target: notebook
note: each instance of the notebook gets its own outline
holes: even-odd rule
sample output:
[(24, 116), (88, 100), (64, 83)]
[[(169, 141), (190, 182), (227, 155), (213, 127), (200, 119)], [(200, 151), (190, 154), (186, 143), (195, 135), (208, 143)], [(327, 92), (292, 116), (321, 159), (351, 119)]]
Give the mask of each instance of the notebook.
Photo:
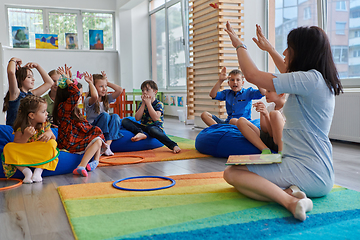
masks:
[(230, 155), (228, 158), (228, 162), (227, 160), (226, 165), (237, 165), (256, 164), (264, 164), (281, 163), (282, 159), (281, 154), (255, 154), (251, 155)]

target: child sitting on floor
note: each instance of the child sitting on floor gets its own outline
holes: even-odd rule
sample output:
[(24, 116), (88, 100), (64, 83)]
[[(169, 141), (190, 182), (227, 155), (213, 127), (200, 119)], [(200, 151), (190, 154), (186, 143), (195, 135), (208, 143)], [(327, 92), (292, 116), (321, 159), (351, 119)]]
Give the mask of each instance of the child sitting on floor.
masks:
[[(13, 125), (16, 118), (20, 102), (21, 99), (28, 95), (33, 95), (40, 96), (48, 90), (53, 85), (53, 81), (50, 77), (40, 65), (36, 63), (30, 62), (25, 65), (21, 68), (22, 60), (19, 58), (14, 57), (9, 60), (7, 70), (9, 86), (9, 89), (4, 99), (3, 112), (6, 112), (6, 125), (14, 126)], [(35, 89), (33, 89), (35, 80), (33, 76), (32, 68), (36, 68), (42, 78), (44, 82), (42, 85)]]
[(57, 70), (53, 69), (55, 70), (51, 70), (48, 74), (53, 81), (53, 85), (51, 86), (50, 91), (46, 94), (42, 96), (46, 101), (47, 102), (47, 106), (48, 118), (51, 124), (53, 124), (53, 115), (52, 117), (54, 103), (57, 89), (58, 81), (61, 75), (60, 74)]
[[(86, 115), (88, 122), (95, 126), (98, 126), (102, 130), (107, 144), (110, 146), (113, 140), (119, 139), (124, 136), (119, 132), (121, 126), (121, 122), (120, 117), (116, 114), (109, 114), (109, 104), (115, 102), (117, 97), (122, 93), (123, 89), (119, 86), (108, 81), (108, 80), (104, 71), (102, 71), (101, 74), (96, 74), (92, 75), (85, 72), (84, 77), (85, 81), (89, 84), (89, 92), (88, 96), (85, 100), (85, 107)], [(109, 147), (104, 154), (109, 156), (114, 154)], [(107, 89), (108, 86), (115, 90), (114, 92), (108, 94)]]
[[(265, 93), (265, 90), (263, 89), (256, 90), (251, 87), (246, 89), (243, 88), (244, 82), (244, 77), (241, 71), (237, 69), (231, 71), (227, 77), (226, 72), (226, 67), (223, 67), (219, 75), (219, 80), (210, 91), (209, 96), (213, 99), (222, 101), (226, 101), (226, 109), (228, 116), (225, 121), (214, 115), (208, 112), (203, 112), (201, 115), (201, 119), (209, 126), (216, 124), (229, 124), (236, 125), (238, 118), (243, 117), (249, 120), (251, 119), (251, 111), (252, 99), (261, 99)], [(223, 82), (228, 79), (229, 89), (224, 90), (218, 92)]]
[(127, 118), (122, 119), (122, 124), (124, 128), (132, 132), (135, 136), (130, 139), (133, 141), (139, 141), (147, 138), (144, 132), (148, 133), (152, 137), (157, 139), (175, 153), (179, 153), (181, 150), (176, 143), (167, 137), (163, 130), (164, 114), (164, 107), (163, 103), (156, 99), (156, 95), (158, 90), (157, 84), (151, 80), (147, 80), (142, 83), (141, 87), (142, 93), (142, 101), (139, 106), (137, 111), (135, 114), (135, 118), (137, 121), (141, 120), (141, 124), (134, 122)]
[(286, 97), (284, 93), (278, 94), (274, 91), (267, 90), (265, 94), (266, 100), (270, 104), (267, 108), (263, 102), (259, 101), (253, 105), (255, 107), (256, 111), (260, 113), (260, 129), (258, 128), (245, 118), (240, 118), (236, 124), (238, 128), (245, 138), (251, 142), (257, 148), (262, 151), (262, 154), (272, 154), (271, 150), (277, 152), (281, 153), (283, 144), (282, 143), (282, 133), (285, 122), (285, 117), (282, 112), (283, 112), (283, 107), (286, 101)]
[[(65, 70), (61, 67), (57, 69), (62, 75), (59, 81), (54, 107), (53, 118), (54, 116), (54, 123), (59, 126), (58, 135), (58, 144), (60, 149), (65, 149), (71, 153), (84, 154), (79, 166), (72, 172), (76, 175), (81, 175), (87, 178), (88, 174), (87, 171), (92, 171), (97, 167), (101, 153), (105, 151), (108, 146), (104, 141), (104, 137), (100, 128), (91, 125), (80, 112), (78, 105), (81, 93), (77, 85), (68, 77), (71, 73), (69, 68), (65, 64)], [(94, 157), (93, 161), (90, 160)]]
[[(8, 143), (4, 148), (4, 157), (5, 157), (3, 165), (5, 176), (9, 178), (19, 169), (25, 176), (23, 183), (42, 182), (42, 176), (43, 169), (54, 171), (58, 163), (55, 137), (50, 128), (50, 124), (47, 120), (48, 113), (46, 112), (47, 106), (46, 101), (38, 96), (29, 95), (22, 99), (21, 99), (17, 117), (13, 125), (14, 133), (15, 134), (13, 143)], [(35, 169), (33, 174), (29, 166), (34, 167)]]

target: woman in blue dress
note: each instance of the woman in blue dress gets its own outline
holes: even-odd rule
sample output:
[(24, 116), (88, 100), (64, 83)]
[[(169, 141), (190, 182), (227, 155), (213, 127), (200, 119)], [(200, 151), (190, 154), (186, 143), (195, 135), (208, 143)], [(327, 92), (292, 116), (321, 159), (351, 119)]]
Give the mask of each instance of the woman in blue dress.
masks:
[(295, 218), (301, 221), (306, 220), (306, 212), (311, 211), (313, 207), (312, 201), (307, 197), (321, 197), (330, 192), (334, 183), (334, 173), (332, 161), (332, 146), (328, 136), (332, 120), (335, 104), (335, 95), (342, 93), (342, 88), (332, 56), (330, 43), (326, 34), (323, 30), (317, 27), (300, 27), (292, 30), (287, 37), (288, 48), (283, 52), (284, 59), (275, 50), (262, 34), (261, 28), (257, 26), (257, 39), (253, 39), (261, 49), (269, 52), (281, 74), (273, 74), (265, 72), (259, 70), (251, 59), (245, 46), (231, 27), (228, 22), (225, 29), (229, 35), (233, 45), (236, 49), (239, 65), (247, 81), (270, 91), (276, 91), (277, 94), (288, 93), (289, 97), (283, 109), (286, 121), (283, 131), (283, 152), (281, 164), (263, 165), (231, 166), (226, 168), (224, 172), (224, 179), (241, 193), (251, 198), (262, 201), (273, 201), (279, 203), (292, 213)]

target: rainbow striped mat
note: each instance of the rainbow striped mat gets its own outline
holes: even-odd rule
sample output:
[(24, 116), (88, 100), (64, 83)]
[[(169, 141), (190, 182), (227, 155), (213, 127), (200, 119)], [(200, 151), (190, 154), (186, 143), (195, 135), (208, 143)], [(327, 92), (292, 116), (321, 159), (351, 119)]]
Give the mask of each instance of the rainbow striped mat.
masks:
[[(222, 173), (207, 173), (186, 175), (170, 176), (177, 181), (174, 187), (157, 191), (140, 192), (124, 191), (113, 188), (111, 182), (72, 185), (59, 187), (58, 190), (71, 225), (76, 239), (220, 239), (359, 239), (360, 231), (360, 193), (355, 191), (336, 186), (326, 197), (313, 199), (314, 209), (309, 213), (307, 221), (301, 222), (294, 219), (287, 210), (277, 204), (257, 201), (245, 197), (236, 191), (222, 179)], [(156, 187), (169, 184), (166, 180), (150, 179), (138, 179), (120, 183), (121, 187), (138, 188)]]

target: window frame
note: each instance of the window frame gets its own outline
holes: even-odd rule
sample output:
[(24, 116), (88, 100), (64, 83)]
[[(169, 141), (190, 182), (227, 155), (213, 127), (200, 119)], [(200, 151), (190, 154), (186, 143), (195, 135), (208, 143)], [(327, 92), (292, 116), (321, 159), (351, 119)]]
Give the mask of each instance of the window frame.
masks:
[[(346, 33), (345, 34), (346, 26), (346, 22), (340, 21), (336, 21), (338, 22), (335, 22), (336, 29), (335, 30), (336, 35), (345, 35)], [(340, 24), (345, 27), (342, 29), (338, 29), (337, 26), (340, 26)]]
[[(165, 30), (167, 37), (169, 32), (168, 19), (168, 9), (174, 5), (180, 3), (181, 9), (181, 14), (183, 33), (184, 44), (185, 58), (185, 68), (189, 66), (190, 59), (189, 54), (189, 34), (188, 27), (186, 21), (185, 14), (186, 16), (187, 6), (185, 0), (163, 0), (166, 2), (151, 11), (148, 7), (149, 15), (148, 13), (149, 21), (149, 36), (150, 42), (149, 40), (150, 58), (150, 76), (152, 76), (152, 65), (154, 64), (152, 61), (152, 52), (151, 41), (152, 43), (151, 34), (151, 15), (161, 10), (165, 9)], [(159, 88), (160, 91), (169, 91), (186, 90), (187, 86), (187, 82), (182, 86), (170, 86), (170, 73), (169, 68), (170, 70), (169, 51), (169, 39), (170, 38), (166, 37), (166, 80), (166, 84), (165, 88)], [(149, 4), (153, 0), (148, 0)]]
[[(336, 11), (347, 11), (347, 6), (346, 1), (345, 1), (339, 0), (341, 1), (336, 1), (336, 8), (335, 7)], [(340, 4), (340, 8), (337, 8), (338, 7), (338, 3)], [(342, 8), (343, 7), (345, 8)]]
[(311, 7), (309, 6), (305, 8), (304, 9), (304, 14), (303, 19), (306, 20), (311, 19), (312, 14), (311, 13)]
[[(317, 7), (317, 18), (318, 26), (324, 30), (326, 33), (327, 31), (327, 14), (328, 16), (327, 9), (327, 0), (318, 0), (316, 1)], [(360, 75), (359, 77), (345, 78), (341, 78), (341, 81), (344, 88), (360, 88)], [(266, 2), (265, 11), (267, 23), (265, 24), (265, 28), (264, 30), (267, 37), (269, 33), (269, 28), (270, 14), (269, 10), (272, 6), (274, 7), (276, 6), (271, 4), (276, 2), (273, 0), (269, 0), (267, 1)], [(268, 72), (269, 68), (270, 57), (267, 53), (266, 64), (266, 69)], [(348, 58), (350, 57), (350, 53), (348, 50)], [(347, 4), (346, 7), (347, 9)]]
[[(45, 34), (49, 33), (50, 27), (49, 16), (50, 12), (68, 13), (77, 14), (77, 28), (78, 44), (79, 48), (74, 50), (83, 51), (87, 51), (91, 49), (88, 48), (84, 48), (83, 19), (83, 12), (96, 13), (104, 13), (112, 15), (112, 33), (113, 37), (112, 42), (113, 40), (112, 48), (105, 48), (101, 51), (116, 51), (116, 35), (115, 28), (116, 30), (115, 23), (116, 25), (115, 18), (115, 11), (111, 11), (101, 10), (98, 11), (82, 9), (83, 10), (74, 9), (70, 9), (51, 7), (42, 7), (28, 6), (5, 4), (6, 18), (6, 22), (8, 29), (8, 41), (7, 45), (10, 46), (11, 40), (11, 36), (9, 33), (11, 27), (9, 23), (9, 19), (8, 8), (32, 9), (37, 10), (42, 10), (43, 20), (43, 33)], [(73, 51), (69, 49), (65, 49), (65, 46), (59, 46), (58, 50)], [(30, 49), (43, 50), (35, 48)], [(50, 49), (45, 49), (48, 50)]]

